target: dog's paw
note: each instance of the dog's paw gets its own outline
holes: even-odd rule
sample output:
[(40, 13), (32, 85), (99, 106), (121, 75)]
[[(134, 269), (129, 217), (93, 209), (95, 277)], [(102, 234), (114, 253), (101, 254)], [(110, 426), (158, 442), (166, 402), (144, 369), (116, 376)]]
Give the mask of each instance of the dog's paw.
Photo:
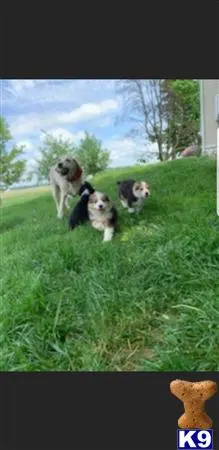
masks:
[(63, 219), (63, 214), (58, 213), (57, 216), (58, 219), (61, 220)]
[(128, 208), (128, 212), (131, 214), (135, 213), (135, 209), (133, 208)]
[(109, 229), (106, 229), (104, 233), (103, 242), (107, 242), (111, 241), (113, 237), (114, 231), (112, 228), (107, 228)]

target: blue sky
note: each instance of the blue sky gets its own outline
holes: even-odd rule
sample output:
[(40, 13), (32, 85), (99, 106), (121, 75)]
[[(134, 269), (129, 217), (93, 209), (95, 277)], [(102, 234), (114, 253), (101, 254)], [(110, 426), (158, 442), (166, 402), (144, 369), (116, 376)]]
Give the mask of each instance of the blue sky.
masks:
[(57, 136), (61, 135), (70, 139), (75, 142), (79, 141), (83, 136), (85, 130), (92, 133), (102, 141), (104, 147), (110, 150), (110, 167), (134, 165), (144, 149), (144, 144), (139, 140), (125, 137), (130, 125), (126, 123), (115, 125), (115, 120), (121, 112), (121, 99), (115, 91), (116, 80), (3, 80), (1, 98), (1, 113), (8, 122), (13, 138), (17, 144), (24, 144), (29, 169), (33, 166), (35, 158), (39, 155), (38, 149), (42, 139), (41, 129), (43, 129)]

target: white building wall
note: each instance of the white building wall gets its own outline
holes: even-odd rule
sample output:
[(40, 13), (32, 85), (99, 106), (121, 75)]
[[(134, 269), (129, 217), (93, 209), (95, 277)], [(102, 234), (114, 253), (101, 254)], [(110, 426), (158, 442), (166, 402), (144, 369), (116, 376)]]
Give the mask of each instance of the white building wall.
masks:
[(219, 78), (214, 80), (200, 80), (201, 109), (201, 125), (202, 145), (202, 149), (203, 153), (216, 153), (217, 143), (217, 134), (216, 111), (216, 95), (219, 94)]

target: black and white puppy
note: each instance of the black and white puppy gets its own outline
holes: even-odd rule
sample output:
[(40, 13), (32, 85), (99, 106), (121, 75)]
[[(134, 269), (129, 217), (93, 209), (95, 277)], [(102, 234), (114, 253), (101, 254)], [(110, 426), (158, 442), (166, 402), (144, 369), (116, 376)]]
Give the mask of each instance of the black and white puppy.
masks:
[(71, 230), (89, 220), (88, 207), (88, 203), (90, 195), (94, 193), (95, 189), (87, 182), (86, 182), (81, 185), (81, 186), (78, 193), (80, 195), (80, 199), (73, 210), (70, 216), (69, 222), (69, 226)]
[(118, 216), (117, 211), (110, 198), (106, 194), (101, 192), (96, 191), (90, 195), (88, 203), (88, 209), (89, 219), (92, 227), (100, 231), (103, 231), (103, 241), (111, 241), (113, 237), (114, 233), (118, 227)]
[(146, 198), (150, 195), (149, 186), (145, 181), (137, 181), (133, 180), (129, 179), (131, 180), (118, 181), (117, 184), (119, 187), (119, 195), (120, 201), (124, 208), (128, 208), (128, 212), (130, 213), (139, 212), (141, 209), (144, 203)]

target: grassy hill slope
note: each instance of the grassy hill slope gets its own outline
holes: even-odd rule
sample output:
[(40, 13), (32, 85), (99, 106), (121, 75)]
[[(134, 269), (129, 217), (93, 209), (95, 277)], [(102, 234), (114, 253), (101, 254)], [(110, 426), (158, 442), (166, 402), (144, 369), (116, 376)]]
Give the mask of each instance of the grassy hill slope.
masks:
[[(56, 219), (55, 208), (50, 193), (43, 190), (28, 197), (25, 193), (4, 200), (0, 225), (1, 239), (1, 278), (2, 294), (0, 302), (0, 370), (12, 371), (109, 370), (219, 370), (219, 219), (216, 215), (216, 169), (214, 160), (192, 158), (163, 164), (119, 170), (111, 170), (95, 178), (94, 183), (96, 187), (109, 193), (118, 205), (121, 229), (113, 242), (103, 244), (101, 234), (87, 225), (72, 232), (68, 232), (67, 219), (61, 222)], [(140, 215), (133, 217), (120, 207), (117, 197), (116, 180), (127, 177), (144, 178), (151, 184), (151, 196)]]

